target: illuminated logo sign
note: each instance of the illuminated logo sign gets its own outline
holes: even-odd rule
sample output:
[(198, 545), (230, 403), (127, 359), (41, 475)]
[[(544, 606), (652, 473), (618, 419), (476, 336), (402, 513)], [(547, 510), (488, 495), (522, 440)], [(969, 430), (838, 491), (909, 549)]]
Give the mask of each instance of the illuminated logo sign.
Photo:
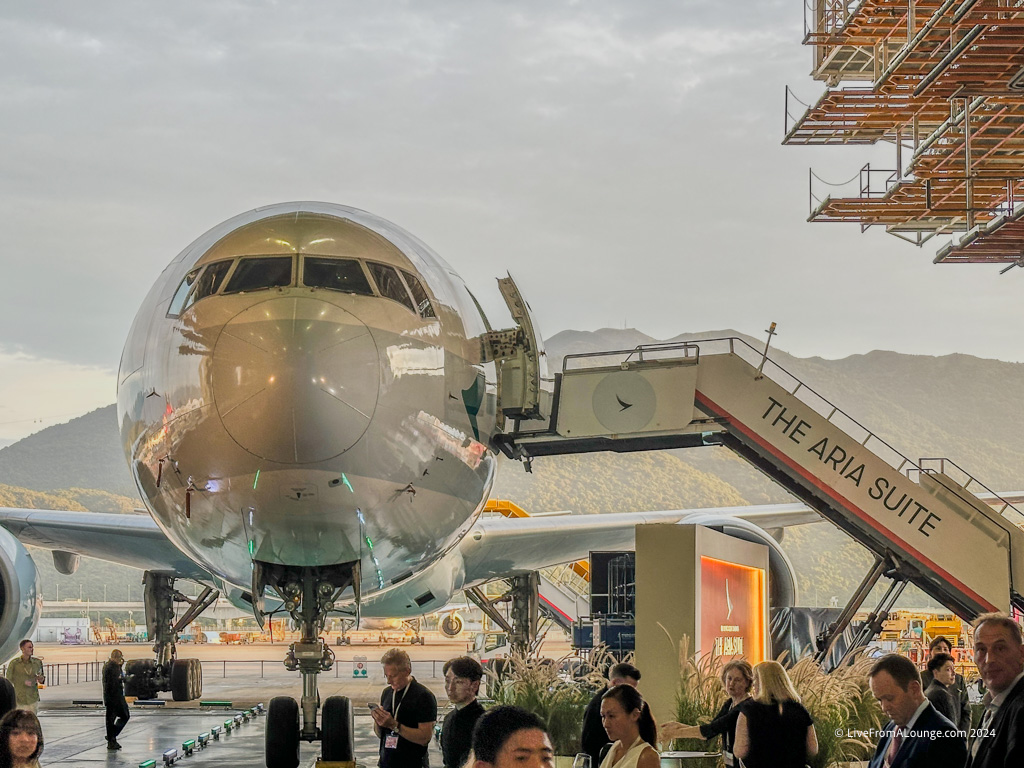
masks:
[(766, 658), (765, 617), (767, 577), (764, 569), (746, 566), (701, 555), (700, 653), (712, 652), (721, 657), (744, 657), (754, 665)]

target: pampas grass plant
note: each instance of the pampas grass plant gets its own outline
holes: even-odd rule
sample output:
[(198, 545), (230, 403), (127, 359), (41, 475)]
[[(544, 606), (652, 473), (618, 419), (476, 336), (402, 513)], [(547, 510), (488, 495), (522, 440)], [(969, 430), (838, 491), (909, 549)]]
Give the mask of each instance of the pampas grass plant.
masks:
[[(807, 761), (811, 768), (829, 768), (848, 762), (866, 760), (873, 754), (875, 744), (869, 737), (857, 735), (880, 727), (886, 720), (868, 688), (867, 675), (874, 661), (858, 653), (850, 664), (826, 674), (811, 657), (801, 659), (788, 670), (791, 680), (814, 721), (819, 747), (818, 754)], [(726, 696), (720, 677), (722, 658), (706, 654), (698, 658), (691, 654), (689, 637), (685, 637), (678, 643), (680, 680), (676, 713), (679, 723), (703, 725), (713, 718)], [(700, 751), (709, 748), (709, 742), (695, 739), (679, 739), (674, 742), (674, 749)], [(785, 664), (784, 655), (777, 660)]]
[[(721, 659), (711, 654), (705, 654), (698, 658), (691, 654), (689, 637), (685, 636), (678, 643), (679, 686), (676, 701), (676, 716), (678, 722), (690, 725), (701, 725), (710, 722), (721, 706), (727, 695), (720, 679)], [(717, 738), (709, 742), (701, 739), (678, 739), (673, 742), (674, 749), (686, 751), (703, 751), (712, 749), (719, 740)]]
[(608, 665), (616, 663), (617, 659), (605, 650), (596, 648), (588, 661), (579, 663), (571, 679), (564, 679), (561, 660), (539, 659), (516, 652), (507, 657), (500, 677), (489, 670), (495, 703), (519, 706), (535, 714), (544, 721), (557, 755), (572, 755), (582, 750), (580, 744), (584, 711), (591, 698), (605, 683), (605, 671)]
[(880, 708), (868, 689), (867, 674), (874, 660), (858, 653), (849, 665), (839, 667), (826, 675), (811, 657), (801, 659), (789, 669), (789, 676), (814, 722), (819, 746), (818, 754), (807, 762), (812, 768), (826, 768), (850, 761), (868, 760), (874, 752), (875, 742), (856, 733), (879, 728), (884, 721)]

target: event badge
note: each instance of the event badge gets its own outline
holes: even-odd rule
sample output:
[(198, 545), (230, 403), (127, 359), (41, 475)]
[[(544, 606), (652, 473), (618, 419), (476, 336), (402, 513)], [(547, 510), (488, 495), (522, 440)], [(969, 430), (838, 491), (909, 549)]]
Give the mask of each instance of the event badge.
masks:
[(397, 734), (390, 734), (385, 737), (385, 741), (384, 745), (385, 749), (396, 749), (398, 745), (398, 740), (399, 738)]

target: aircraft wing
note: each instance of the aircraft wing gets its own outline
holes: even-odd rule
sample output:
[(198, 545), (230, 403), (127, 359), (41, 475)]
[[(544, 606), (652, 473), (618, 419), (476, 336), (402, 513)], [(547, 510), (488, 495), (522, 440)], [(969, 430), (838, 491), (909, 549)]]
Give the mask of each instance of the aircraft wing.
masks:
[(209, 579), (209, 574), (200, 568), (172, 545), (150, 516), (145, 514), (116, 514), (7, 508), (0, 508), (0, 525), (25, 544), (92, 557), (141, 569), (172, 572), (183, 578), (198, 578)]
[(820, 515), (802, 503), (651, 512), (507, 518), (495, 515), (482, 516), (460, 544), (465, 567), (465, 582), (467, 587), (490, 580), (533, 571), (545, 567), (588, 558), (591, 551), (633, 550), (635, 525), (646, 523), (677, 523), (689, 516), (710, 515), (742, 518), (766, 529), (821, 522)]

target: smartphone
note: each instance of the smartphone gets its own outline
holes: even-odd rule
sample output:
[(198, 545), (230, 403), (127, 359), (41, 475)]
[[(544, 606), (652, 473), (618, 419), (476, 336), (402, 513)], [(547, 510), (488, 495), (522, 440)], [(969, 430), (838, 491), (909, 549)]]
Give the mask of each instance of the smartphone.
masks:
[(368, 709), (372, 711), (378, 708), (380, 705), (376, 703), (370, 702), (368, 702), (367, 705)]

